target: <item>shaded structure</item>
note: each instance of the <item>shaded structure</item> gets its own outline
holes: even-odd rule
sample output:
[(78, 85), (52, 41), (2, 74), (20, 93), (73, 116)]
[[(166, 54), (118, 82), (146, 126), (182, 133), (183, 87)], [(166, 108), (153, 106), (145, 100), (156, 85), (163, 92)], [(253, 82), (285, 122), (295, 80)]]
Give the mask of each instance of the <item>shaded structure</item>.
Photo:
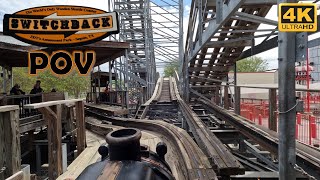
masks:
[(120, 81), (119, 80), (117, 74), (110, 72), (97, 71), (91, 74), (91, 92), (87, 94), (87, 102), (91, 102), (99, 104), (104, 104), (120, 106), (127, 109), (129, 104), (128, 99), (128, 92), (124, 90), (119, 89), (119, 84), (124, 83)]
[[(49, 52), (56, 50), (60, 50), (59, 48), (57, 49), (50, 48), (40, 47), (35, 46), (24, 43), (9, 36), (6, 36), (1, 33), (0, 36), (0, 54), (1, 56), (0, 65), (7, 68), (18, 67), (28, 67), (28, 52), (40, 50), (44, 51)], [(96, 60), (95, 67), (105, 63), (113, 60), (124, 55), (125, 55), (125, 50), (129, 47), (129, 43), (125, 42), (100, 41), (92, 44), (79, 47), (63, 48), (63, 49), (71, 52), (74, 50), (92, 50), (96, 52)]]
[[(74, 159), (76, 153), (80, 154), (84, 150), (86, 142), (84, 132), (85, 127), (84, 122), (84, 103), (82, 99), (74, 100), (64, 100), (67, 98), (63, 93), (59, 92), (43, 93), (28, 95), (7, 95), (8, 85), (12, 87), (12, 68), (17, 67), (28, 67), (28, 52), (33, 51), (41, 50), (49, 53), (57, 49), (32, 46), (8, 36), (0, 34), (0, 66), (2, 66), (3, 88), (3, 94), (0, 99), (4, 115), (0, 124), (0, 145), (1, 149), (0, 168), (5, 167), (5, 178), (17, 173), (13, 176), (21, 175), (20, 170), (21, 163), (25, 163), (30, 164), (28, 171), (44, 177), (49, 176), (50, 179), (55, 179), (66, 170), (67, 164)], [(74, 50), (94, 50), (96, 53), (96, 62), (95, 67), (115, 59), (125, 54), (126, 50), (129, 47), (129, 43), (123, 42), (100, 41), (96, 43), (80, 47), (69, 48), (63, 49), (71, 52)], [(15, 149), (15, 151), (3, 147), (6, 143), (14, 144), (11, 148)], [(16, 106), (12, 106), (14, 113), (11, 113), (8, 104), (14, 104), (18, 102)], [(18, 159), (17, 161), (13, 160), (8, 164), (9, 157)], [(34, 104), (30, 104), (35, 97), (38, 103)], [(5, 142), (8, 138), (17, 142)], [(17, 124), (15, 126), (8, 124), (9, 122)], [(11, 153), (16, 151), (18, 152), (10, 155), (6, 154)], [(5, 160), (1, 155), (6, 155)], [(112, 79), (116, 79), (116, 73)], [(4, 136), (7, 132), (9, 136)]]

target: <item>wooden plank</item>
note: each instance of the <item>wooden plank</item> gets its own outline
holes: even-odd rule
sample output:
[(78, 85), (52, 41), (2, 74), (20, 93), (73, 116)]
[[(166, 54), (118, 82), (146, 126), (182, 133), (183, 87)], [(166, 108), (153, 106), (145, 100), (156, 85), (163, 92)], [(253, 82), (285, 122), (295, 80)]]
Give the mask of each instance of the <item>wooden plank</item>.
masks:
[(93, 108), (100, 111), (104, 111), (103, 112), (113, 116), (116, 115), (127, 115), (129, 112), (129, 110), (125, 108), (122, 108), (118, 106), (112, 106), (104, 104), (90, 104), (86, 103), (85, 106), (91, 108)]
[(234, 109), (236, 114), (240, 115), (240, 113), (241, 109), (240, 111), (241, 96), (240, 87), (236, 87), (238, 86), (234, 87), (235, 89), (235, 93), (234, 91), (235, 96), (235, 100), (234, 105), (235, 103), (234, 107), (235, 105)]
[[(2, 113), (0, 113), (0, 169), (2, 169), (5, 165), (5, 158), (6, 160), (5, 151), (6, 151), (4, 143), (5, 141), (4, 142), (5, 137), (4, 128), (5, 130), (4, 123), (4, 114)], [(5, 178), (4, 175), (4, 173), (0, 173), (0, 178), (1, 180)]]
[[(249, 138), (253, 140), (257, 143), (262, 147), (274, 154), (278, 154), (278, 133), (274, 131), (270, 130), (266, 127), (255, 124), (247, 119), (232, 112), (226, 111), (222, 108), (215, 105), (206, 100), (198, 100), (212, 113), (213, 113), (218, 117), (224, 120), (231, 125), (237, 129), (244, 135)], [(298, 140), (296, 143), (297, 154), (296, 152), (298, 163), (303, 163), (307, 166), (315, 170), (319, 170), (320, 159), (317, 157), (320, 157), (320, 152), (317, 148), (301, 143)]]
[(275, 87), (274, 89), (269, 89), (269, 120), (268, 118), (269, 124), (268, 122), (269, 126), (269, 129), (275, 131), (277, 131), (277, 122), (275, 114), (277, 103), (276, 96), (277, 96)]
[(61, 139), (62, 135), (61, 120), (61, 105), (57, 105), (54, 107), (54, 111), (48, 107), (43, 107), (38, 110), (43, 114), (45, 119), (47, 119), (48, 125), (47, 137), (48, 139), (48, 153), (49, 167), (49, 171), (48, 173), (49, 179), (56, 179), (61, 173), (62, 175), (62, 148)]
[(225, 86), (224, 89), (224, 108), (228, 110), (230, 106), (229, 101), (229, 97), (228, 86)]
[(24, 180), (24, 176), (23, 171), (20, 171), (16, 173), (6, 179), (7, 180)]
[(0, 114), (2, 112), (6, 112), (16, 110), (20, 109), (19, 108), (19, 106), (17, 105), (8, 105), (4, 106), (0, 106)]
[(218, 105), (220, 105), (220, 100), (221, 100), (220, 96), (220, 92), (218, 91), (220, 91), (220, 87), (218, 87), (220, 86), (216, 87), (214, 93), (215, 99), (215, 103)]
[(46, 124), (45, 120), (43, 119), (39, 119), (41, 120), (37, 120), (29, 123), (21, 124), (20, 127), (20, 133), (29, 132), (27, 131), (33, 130), (39, 127), (45, 126)]
[(82, 101), (78, 101), (80, 102), (76, 102), (75, 106), (76, 110), (76, 117), (77, 135), (77, 146), (78, 154), (80, 154), (85, 148), (86, 139), (85, 134), (85, 125), (84, 108), (84, 102)]
[(34, 121), (40, 120), (43, 119), (41, 114), (36, 114), (38, 115), (27, 116), (29, 117), (20, 118), (19, 123), (20, 121), (20, 125), (30, 123)]
[(85, 99), (71, 99), (69, 100), (64, 100), (52, 101), (37, 103), (32, 104), (28, 104), (23, 107), (26, 109), (36, 109), (46, 107), (57, 105), (66, 104), (74, 104), (74, 103), (79, 101), (83, 101)]
[(227, 66), (213, 66), (211, 67), (189, 67), (189, 72), (198, 71), (217, 71), (222, 72), (226, 71), (231, 67)]
[(66, 125), (65, 127), (67, 132), (72, 132), (72, 139), (75, 140), (75, 138), (74, 138), (76, 134), (76, 132), (74, 131), (76, 128), (74, 122), (74, 107), (67, 107), (66, 110)]
[(17, 172), (21, 169), (21, 153), (20, 140), (19, 121), (19, 110), (12, 110), (12, 111), (5, 113), (8, 114), (9, 118), (10, 121), (5, 121), (5, 125), (7, 122), (7, 128), (11, 130), (5, 135), (7, 136), (6, 139), (8, 139), (6, 146), (10, 148), (8, 153), (7, 156), (10, 160), (11, 167), (10, 170), (12, 174), (16, 173)]
[(65, 97), (63, 92), (50, 92), (48, 93), (43, 93), (42, 96), (42, 102), (54, 101), (61, 100), (65, 100)]
[(113, 161), (113, 162), (108, 163), (103, 170), (103, 171), (99, 177), (98, 176), (98, 180), (105, 180), (106, 177), (108, 177), (108, 179), (116, 179), (116, 178), (118, 175), (122, 165), (122, 162)]
[(5, 169), (3, 173), (0, 173), (0, 179), (3, 178), (3, 179), (9, 177), (13, 174), (19, 171), (21, 167), (21, 161), (20, 163), (21, 156), (20, 143), (19, 120), (19, 112), (18, 110), (14, 110), (10, 109), (12, 110), (8, 112), (4, 112), (0, 113), (0, 165), (0, 169), (4, 167)]
[[(55, 111), (57, 117), (55, 125), (55, 131), (53, 131), (55, 134), (54, 138), (56, 138), (56, 145), (54, 150), (56, 150), (56, 157), (53, 156), (53, 158), (57, 158), (57, 165), (58, 169), (57, 176), (55, 176), (55, 179), (63, 173), (62, 162), (62, 116), (62, 105), (57, 105)], [(54, 156), (54, 151), (53, 154)], [(50, 142), (49, 140), (48, 142)]]
[(207, 43), (206, 44), (205, 46), (209, 48), (225, 47), (229, 47), (246, 46), (251, 46), (252, 42), (251, 40), (245, 40), (231, 39), (233, 40), (219, 41), (211, 41)]
[(87, 166), (98, 161), (101, 156), (100, 156), (98, 152), (98, 148), (102, 145), (106, 143), (104, 138), (96, 134), (89, 131), (87, 131), (86, 134), (86, 139), (88, 139), (88, 145), (84, 151), (67, 167), (67, 171), (57, 178), (59, 180), (72, 179), (76, 179)]

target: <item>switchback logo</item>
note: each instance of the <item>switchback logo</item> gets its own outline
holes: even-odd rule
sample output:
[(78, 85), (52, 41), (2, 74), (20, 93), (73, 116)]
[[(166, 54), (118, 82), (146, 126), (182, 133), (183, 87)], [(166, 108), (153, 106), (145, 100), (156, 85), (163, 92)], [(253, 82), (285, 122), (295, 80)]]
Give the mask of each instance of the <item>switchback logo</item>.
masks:
[(96, 60), (95, 52), (91, 50), (69, 52), (61, 49), (68, 47), (81, 46), (99, 41), (110, 35), (119, 33), (118, 16), (116, 12), (109, 13), (99, 9), (77, 6), (45, 6), (27, 9), (11, 14), (6, 14), (4, 17), (4, 35), (9, 35), (14, 37), (19, 40), (33, 45), (46, 47), (59, 48), (54, 51), (50, 50), (51, 55), (44, 51), (29, 52), (29, 58), (28, 62), (29, 66), (29, 74), (34, 75), (46, 68), (50, 68), (53, 73), (54, 74), (59, 76), (68, 74), (72, 69), (76, 69), (80, 75), (86, 75), (90, 72), (94, 65)]
[(119, 32), (116, 12), (108, 13), (104, 11), (92, 8), (75, 6), (47, 6), (45, 7), (37, 7), (23, 10), (13, 14), (6, 14), (4, 17), (4, 35), (9, 35), (27, 43), (39, 46), (54, 47), (64, 47), (79, 46), (96, 42), (103, 39), (111, 34), (115, 34)]

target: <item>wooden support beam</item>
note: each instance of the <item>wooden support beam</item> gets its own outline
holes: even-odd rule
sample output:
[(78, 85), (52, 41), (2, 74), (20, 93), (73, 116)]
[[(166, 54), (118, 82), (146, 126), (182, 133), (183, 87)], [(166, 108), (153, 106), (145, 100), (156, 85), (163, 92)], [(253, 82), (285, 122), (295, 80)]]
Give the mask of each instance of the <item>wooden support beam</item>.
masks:
[(227, 66), (213, 66), (211, 67), (189, 67), (189, 72), (198, 71), (215, 71), (224, 72), (228, 70), (230, 68)]
[(222, 83), (227, 82), (220, 79), (216, 79), (211, 77), (207, 78), (202, 76), (197, 76), (192, 75), (188, 76), (191, 77), (190, 82), (196, 81), (194, 82), (200, 82), (202, 79), (202, 82), (209, 82), (207, 81), (212, 82)]
[(236, 12), (235, 11), (235, 15), (236, 15), (242, 18), (237, 19), (239, 20), (243, 20), (257, 23), (261, 23), (275, 26), (278, 26), (278, 22), (270, 19), (268, 19), (264, 17), (257, 16), (252, 14), (248, 14), (243, 12), (238, 12), (240, 11)]
[(34, 131), (36, 130), (33, 129), (29, 131), (28, 132), (28, 150), (31, 152), (33, 149), (33, 141), (35, 140)]
[(231, 39), (233, 40), (217, 41), (211, 41), (206, 44), (205, 47), (211, 48), (222, 47), (229, 47), (246, 46), (250, 46), (252, 45), (252, 41), (250, 40), (245, 40)]
[(24, 178), (24, 176), (23, 171), (18, 171), (18, 172), (7, 178), (5, 179), (8, 180), (23, 180)]
[(40, 119), (29, 123), (25, 123), (20, 125), (20, 133), (24, 133), (29, 131), (32, 130), (37, 129), (35, 128), (41, 127), (47, 125), (46, 121), (44, 119)]
[(235, 94), (234, 109), (236, 114), (240, 115), (241, 111), (240, 106), (240, 100), (241, 96), (240, 87), (236, 86), (234, 87), (235, 89), (234, 94)]
[(0, 169), (4, 168), (4, 171), (0, 175), (0, 179), (5, 179), (20, 171), (21, 165), (21, 157), (20, 142), (19, 119), (19, 106), (4, 106), (0, 108)]
[(37, 103), (30, 104), (24, 105), (24, 108), (27, 109), (37, 109), (41, 108), (46, 107), (57, 105), (66, 104), (66, 105), (70, 105), (74, 104), (74, 103), (79, 101), (83, 101), (85, 99), (72, 99), (68, 100), (62, 100), (52, 101)]
[(67, 120), (66, 125), (66, 130), (69, 132), (73, 132), (71, 133), (72, 137), (72, 141), (75, 142), (75, 140), (76, 132), (74, 131), (76, 128), (75, 123), (74, 125), (75, 120), (74, 122), (75, 118), (74, 117), (75, 113), (74, 106), (66, 106), (67, 108), (67, 115), (66, 122)]
[(273, 88), (271, 89), (269, 89), (269, 124), (268, 122), (269, 126), (269, 129), (275, 131), (277, 131), (277, 122), (275, 114), (277, 104), (276, 95), (277, 95), (276, 92), (277, 89)]
[(195, 42), (195, 46), (192, 50), (192, 47), (191, 49), (192, 52), (188, 58), (188, 62), (189, 62), (194, 58), (196, 57), (198, 52), (206, 45), (206, 43), (210, 41), (212, 36), (221, 28), (238, 9), (245, 1), (243, 0), (232, 0), (234, 1), (229, 1), (229, 3), (227, 4), (222, 4), (223, 12), (220, 23), (218, 23), (214, 20), (209, 22), (208, 28), (204, 31), (202, 36), (198, 38), (201, 38), (202, 39)]
[(47, 121), (48, 123), (48, 130), (47, 134), (48, 142), (48, 149), (49, 171), (48, 173), (49, 179), (56, 179), (61, 173), (62, 175), (62, 148), (61, 139), (62, 135), (61, 114), (61, 104), (60, 104), (49, 107), (43, 107), (39, 108), (39, 110)]
[(76, 102), (75, 106), (76, 110), (76, 117), (77, 135), (77, 146), (78, 156), (85, 148), (86, 141), (85, 130), (85, 125), (84, 108), (84, 102), (82, 101), (78, 101), (80, 102)]
[(230, 106), (229, 101), (229, 99), (228, 86), (224, 86), (224, 108), (228, 110)]
[(215, 102), (219, 107), (221, 103), (220, 101), (221, 99), (220, 96), (220, 87), (218, 86), (216, 87), (215, 88)]

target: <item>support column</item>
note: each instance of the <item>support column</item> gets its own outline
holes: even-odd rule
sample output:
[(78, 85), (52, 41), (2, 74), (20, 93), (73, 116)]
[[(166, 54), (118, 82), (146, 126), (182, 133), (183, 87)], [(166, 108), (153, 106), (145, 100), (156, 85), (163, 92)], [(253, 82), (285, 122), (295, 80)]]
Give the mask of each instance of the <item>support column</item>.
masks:
[(36, 170), (37, 174), (40, 174), (41, 170), (41, 149), (39, 144), (34, 145), (36, 146)]
[(277, 131), (277, 122), (275, 114), (277, 104), (276, 99), (276, 89), (272, 89), (274, 88), (270, 89), (269, 90), (269, 118), (268, 122), (269, 120), (268, 126), (269, 124), (269, 129), (275, 131)]
[(240, 107), (241, 95), (240, 87), (236, 86), (234, 86), (234, 91), (235, 89), (234, 93), (235, 97), (234, 104), (234, 109), (236, 114), (240, 115), (241, 111)]
[(228, 110), (230, 106), (229, 99), (228, 87), (230, 86), (227, 85), (225, 86), (224, 87), (224, 109)]
[(43, 115), (46, 120), (47, 120), (48, 124), (47, 138), (48, 138), (48, 161), (49, 166), (48, 173), (49, 179), (56, 179), (61, 173), (62, 175), (62, 147), (61, 140), (62, 134), (61, 113), (61, 105), (54, 105), (56, 106), (39, 108), (39, 110)]
[(245, 142), (243, 141), (245, 141), (245, 137), (244, 136), (240, 134), (239, 141), (239, 150), (240, 152), (245, 153), (247, 148), (247, 146)]
[(101, 79), (101, 75), (100, 71), (101, 73), (100, 66), (98, 66), (98, 94), (96, 95), (97, 99), (96, 97), (96, 103), (99, 104), (101, 103), (100, 98), (101, 86), (100, 82), (101, 83), (100, 81)]
[(77, 135), (77, 148), (78, 156), (85, 148), (86, 141), (85, 130), (85, 126), (84, 109), (84, 105), (83, 101), (79, 101), (75, 103), (76, 113), (76, 117)]
[(7, 93), (7, 81), (6, 68), (4, 67), (2, 67), (3, 77), (3, 93)]
[[(18, 172), (21, 168), (21, 156), (20, 143), (19, 120), (19, 113), (18, 106), (2, 106), (0, 110), (0, 169), (4, 168), (4, 170), (0, 175), (0, 179), (5, 179)], [(10, 107), (10, 110), (7, 109), (5, 108)]]
[(220, 106), (221, 102), (219, 101), (221, 100), (220, 95), (220, 86), (216, 86), (215, 89), (215, 101), (216, 105)]
[[(278, 121), (279, 126), (278, 130), (279, 136), (278, 156), (279, 162), (279, 180), (289, 180), (296, 179), (294, 166), (296, 163), (296, 150), (295, 133), (296, 111), (294, 107), (296, 103), (295, 88), (295, 53), (296, 49), (295, 44), (296, 33), (290, 33), (278, 32), (278, 43), (279, 77), (279, 123)], [(278, 0), (278, 4), (281, 3), (297, 3), (297, 0)]]
[[(112, 86), (112, 74), (111, 61), (109, 61), (109, 81), (108, 79), (109, 82), (106, 88), (109, 88), (109, 95), (110, 105), (114, 102), (112, 102), (113, 97), (113, 93), (110, 93), (111, 92), (113, 91)], [(117, 97), (116, 95), (115, 99)]]
[(234, 68), (234, 84), (236, 87), (237, 83), (237, 65), (235, 61)]

